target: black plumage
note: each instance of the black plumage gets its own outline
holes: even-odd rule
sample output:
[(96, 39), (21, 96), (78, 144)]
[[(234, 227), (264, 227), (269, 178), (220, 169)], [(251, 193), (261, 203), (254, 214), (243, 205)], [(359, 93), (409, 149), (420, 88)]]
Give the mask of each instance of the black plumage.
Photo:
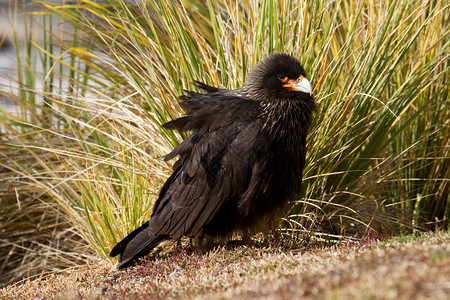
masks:
[(303, 68), (297, 60), (287, 54), (272, 54), (256, 64), (242, 88), (232, 90), (220, 89), (197, 82), (200, 93), (189, 91), (182, 99), (181, 106), (188, 111), (185, 116), (164, 124), (165, 128), (193, 133), (165, 157), (166, 161), (179, 156), (178, 160), (174, 165), (174, 172), (165, 183), (153, 208), (151, 219), (120, 242), (112, 250), (109, 256), (119, 255), (118, 268), (127, 267), (133, 260), (146, 254), (163, 241), (184, 236), (199, 238), (206, 236), (230, 236), (235, 233), (248, 234), (256, 231), (279, 216), (288, 201), (293, 200), (300, 191), (303, 167), (305, 162), (305, 146), (307, 133), (315, 103)]

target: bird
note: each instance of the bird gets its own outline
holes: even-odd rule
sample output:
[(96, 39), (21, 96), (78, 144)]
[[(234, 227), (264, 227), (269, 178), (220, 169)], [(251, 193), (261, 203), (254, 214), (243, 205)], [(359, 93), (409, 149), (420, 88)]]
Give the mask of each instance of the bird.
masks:
[(288, 203), (297, 197), (301, 189), (302, 174), (305, 163), (307, 133), (316, 107), (311, 85), (300, 62), (292, 56), (284, 53), (272, 53), (255, 64), (241, 88), (229, 90), (215, 87), (199, 82), (195, 82), (199, 92), (187, 91), (180, 98), (180, 106), (186, 110), (186, 114), (162, 125), (168, 129), (191, 134), (165, 157), (166, 161), (179, 157), (173, 166), (173, 173), (163, 185), (154, 204), (150, 220), (132, 232), (116, 245), (110, 252), (111, 257), (118, 256), (117, 269), (129, 267), (138, 259), (150, 253), (156, 246), (165, 241), (179, 239), (183, 236), (198, 239), (209, 237), (230, 237), (237, 234), (243, 236), (259, 232), (280, 218)]

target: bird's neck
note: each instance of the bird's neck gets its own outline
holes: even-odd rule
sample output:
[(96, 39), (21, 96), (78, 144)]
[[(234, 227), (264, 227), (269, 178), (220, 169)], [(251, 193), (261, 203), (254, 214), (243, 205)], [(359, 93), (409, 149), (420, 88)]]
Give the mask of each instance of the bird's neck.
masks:
[(311, 122), (312, 114), (315, 107), (314, 100), (310, 103), (301, 99), (297, 99), (283, 99), (276, 102), (261, 102), (262, 113), (264, 122), (263, 127), (265, 130), (269, 130), (271, 134), (282, 136), (289, 136), (297, 138), (302, 137), (306, 137), (307, 130)]

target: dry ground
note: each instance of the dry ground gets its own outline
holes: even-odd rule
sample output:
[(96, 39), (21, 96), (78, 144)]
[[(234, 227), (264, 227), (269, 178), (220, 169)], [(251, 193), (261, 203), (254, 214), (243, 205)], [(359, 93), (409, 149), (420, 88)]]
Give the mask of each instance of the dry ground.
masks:
[(109, 262), (73, 271), (68, 274), (53, 275), (8, 286), (0, 291), (0, 297), (8, 299), (46, 299), (50, 298), (65, 299), (119, 299), (123, 298), (140, 299), (183, 298), (206, 299), (450, 299), (450, 232), (397, 238), (382, 242), (372, 240), (354, 244), (344, 243), (333, 247), (302, 250), (286, 250), (281, 247), (261, 248), (240, 247), (232, 249), (220, 248), (205, 254), (189, 254), (181, 249), (174, 252), (170, 257), (158, 259), (154, 261), (144, 261), (136, 267), (122, 271), (115, 270)]

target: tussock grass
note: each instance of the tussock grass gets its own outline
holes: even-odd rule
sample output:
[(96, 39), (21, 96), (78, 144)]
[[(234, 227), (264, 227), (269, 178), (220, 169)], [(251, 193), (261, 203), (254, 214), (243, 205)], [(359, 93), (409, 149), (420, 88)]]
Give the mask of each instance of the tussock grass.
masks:
[[(185, 136), (161, 128), (161, 124), (182, 114), (176, 98), (196, 80), (226, 88), (240, 87), (252, 65), (270, 52), (286, 52), (300, 58), (312, 83), (318, 107), (308, 140), (307, 166), (304, 173), (303, 193), (292, 206), (280, 228), (280, 234), (310, 240), (360, 238), (365, 235), (386, 234), (447, 227), (450, 214), (449, 193), (449, 86), (446, 80), (449, 74), (449, 1), (443, 1), (313, 1), (144, 1), (132, 5), (122, 0), (109, 0), (102, 4), (82, 0), (63, 4), (40, 2), (43, 10), (30, 13), (23, 53), (18, 51), (17, 89), (4, 90), (19, 107), (19, 114), (13, 114), (0, 107), (0, 133), (1, 202), (10, 208), (2, 211), (2, 227), (15, 228), (23, 206), (27, 203), (43, 220), (50, 214), (58, 219), (51, 241), (67, 226), (77, 241), (66, 241), (69, 248), (78, 243), (83, 250), (87, 245), (104, 258), (113, 244), (149, 217), (151, 206), (163, 181), (170, 173), (170, 167), (161, 158)], [(8, 270), (24, 254), (5, 246), (2, 264)], [(23, 246), (37, 258), (45, 252), (45, 246), (37, 249)], [(1, 233), (3, 243), (10, 246), (15, 237)], [(17, 228), (17, 235), (29, 242), (30, 237)], [(33, 15), (43, 18), (42, 27), (33, 22)], [(40, 223), (37, 218), (26, 228), (36, 228)], [(64, 254), (52, 256), (65, 264)], [(36, 40), (37, 32), (44, 32), (40, 41)], [(41, 272), (28, 264), (31, 273)], [(8, 218), (12, 210), (18, 217)]]

